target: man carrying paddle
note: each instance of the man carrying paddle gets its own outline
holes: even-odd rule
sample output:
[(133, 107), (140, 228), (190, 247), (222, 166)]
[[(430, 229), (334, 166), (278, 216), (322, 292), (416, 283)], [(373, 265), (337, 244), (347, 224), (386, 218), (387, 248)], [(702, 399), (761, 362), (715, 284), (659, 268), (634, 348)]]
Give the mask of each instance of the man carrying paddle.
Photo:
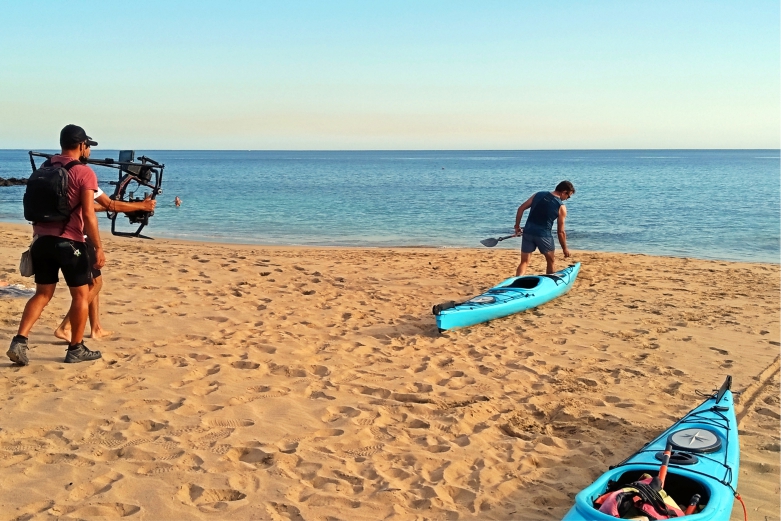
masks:
[[(552, 235), (552, 223), (557, 220), (557, 235), (563, 251), (565, 259), (569, 257), (570, 253), (567, 247), (565, 230), (566, 208), (562, 203), (571, 197), (575, 192), (573, 184), (568, 181), (561, 181), (553, 192), (541, 191), (532, 196), (518, 208), (515, 223), (515, 236), (522, 235), (521, 256), (521, 261), (516, 271), (516, 276), (523, 276), (527, 269), (531, 255), (537, 248), (544, 255), (547, 263), (546, 273), (551, 274), (555, 272), (555, 246)], [(531, 209), (523, 230), (520, 226), (523, 214), (527, 209)]]

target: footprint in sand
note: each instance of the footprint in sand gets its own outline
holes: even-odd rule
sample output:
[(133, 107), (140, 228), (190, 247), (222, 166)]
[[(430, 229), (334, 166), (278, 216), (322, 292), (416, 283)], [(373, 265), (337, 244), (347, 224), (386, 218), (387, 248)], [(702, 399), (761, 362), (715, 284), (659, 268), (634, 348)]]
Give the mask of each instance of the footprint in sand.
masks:
[(341, 429), (322, 429), (315, 432), (311, 435), (312, 440), (316, 442), (322, 441), (328, 438), (333, 437), (337, 437), (343, 435), (345, 431)]
[(231, 505), (229, 503), (240, 501), (246, 498), (246, 494), (234, 489), (206, 489), (194, 484), (189, 484), (181, 487), (176, 496), (182, 503), (194, 505), (205, 511), (220, 511), (228, 509)]
[(136, 473), (143, 476), (149, 476), (162, 474), (177, 470), (176, 466), (166, 463), (155, 463), (157, 464), (148, 465), (140, 466)]
[(327, 407), (326, 412), (321, 419), (325, 422), (329, 423), (337, 420), (349, 418), (354, 418), (361, 415), (361, 411), (357, 409), (347, 406), (341, 406), (339, 407)]
[(213, 430), (193, 441), (192, 446), (197, 449), (207, 449), (214, 445), (215, 442), (229, 437), (232, 433), (234, 429), (228, 428), (227, 429)]
[(302, 517), (298, 508), (292, 505), (276, 503), (277, 502), (271, 502), (266, 505), (266, 509), (272, 517), (273, 521), (280, 521), (284, 520), (289, 521), (304, 521), (304, 518)]
[(417, 382), (413, 384), (415, 388), (411, 390), (414, 392), (421, 393), (429, 393), (433, 391), (433, 386), (429, 384)]
[(75, 454), (65, 453), (56, 453), (54, 454), (46, 454), (35, 457), (40, 463), (56, 465), (59, 464), (68, 464), (77, 467), (86, 467), (95, 465), (94, 461), (88, 459)]
[(234, 368), (241, 369), (256, 369), (260, 367), (260, 364), (254, 362), (242, 360), (243, 361), (236, 361), (231, 364)]
[(209, 419), (204, 422), (207, 426), (212, 427), (232, 428), (245, 427), (249, 427), (255, 425), (254, 421), (250, 419), (243, 419), (239, 420), (233, 419), (225, 420), (227, 419)]
[(230, 447), (225, 453), (224, 458), (229, 461), (248, 463), (258, 468), (267, 468), (273, 465), (274, 461), (274, 454), (265, 452), (259, 448), (247, 447)]
[(356, 458), (356, 460), (370, 456), (379, 453), (383, 449), (383, 445), (374, 445), (355, 449), (350, 449), (344, 450), (345, 453), (350, 455)]
[(86, 483), (78, 485), (73, 485), (65, 488), (70, 491), (68, 498), (71, 501), (81, 501), (96, 494), (103, 493), (111, 489), (113, 484), (123, 478), (123, 475), (117, 472), (109, 472)]
[(290, 393), (290, 389), (285, 387), (274, 387), (261, 385), (259, 386), (252, 386), (247, 388), (249, 392), (241, 395), (232, 397), (228, 400), (229, 405), (239, 405), (251, 402), (260, 399), (276, 398), (284, 396)]
[(298, 447), (299, 442), (296, 440), (282, 440), (276, 444), (280, 452), (287, 454), (291, 454), (295, 453)]

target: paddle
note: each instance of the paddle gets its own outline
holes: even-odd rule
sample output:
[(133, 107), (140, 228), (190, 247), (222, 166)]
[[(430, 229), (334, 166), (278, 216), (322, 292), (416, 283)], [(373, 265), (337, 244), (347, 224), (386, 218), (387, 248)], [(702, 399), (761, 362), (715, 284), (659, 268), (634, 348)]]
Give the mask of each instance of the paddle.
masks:
[(685, 516), (691, 515), (695, 512), (696, 508), (699, 503), (701, 496), (698, 494), (694, 494), (691, 499), (689, 505), (686, 509), (684, 513)]
[(663, 489), (668, 469), (668, 466), (670, 459), (672, 451), (672, 444), (668, 443), (663, 454), (662, 460), (662, 464), (659, 471), (658, 478), (661, 484), (661, 486)]
[(480, 241), (481, 244), (487, 247), (493, 247), (497, 245), (501, 241), (515, 237), (517, 236), (515, 235), (510, 235), (508, 236), (496, 238), (490, 238)]

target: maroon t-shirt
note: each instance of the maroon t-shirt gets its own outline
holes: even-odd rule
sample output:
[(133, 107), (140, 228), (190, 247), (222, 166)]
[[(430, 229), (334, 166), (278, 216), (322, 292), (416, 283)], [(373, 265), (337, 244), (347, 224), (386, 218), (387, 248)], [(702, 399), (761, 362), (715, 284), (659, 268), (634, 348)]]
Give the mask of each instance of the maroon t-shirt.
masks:
[[(84, 223), (82, 213), (82, 209), (79, 205), (81, 192), (85, 190), (90, 190), (94, 191), (98, 189), (98, 184), (95, 172), (87, 165), (80, 164), (72, 167), (69, 172), (68, 187), (68, 197), (69, 205), (72, 210), (70, 217), (64, 229), (62, 222), (43, 223), (33, 224), (33, 234), (40, 236), (47, 235), (65, 238), (84, 243)], [(52, 164), (60, 164), (64, 166), (74, 160), (68, 156), (56, 155), (51, 158)]]

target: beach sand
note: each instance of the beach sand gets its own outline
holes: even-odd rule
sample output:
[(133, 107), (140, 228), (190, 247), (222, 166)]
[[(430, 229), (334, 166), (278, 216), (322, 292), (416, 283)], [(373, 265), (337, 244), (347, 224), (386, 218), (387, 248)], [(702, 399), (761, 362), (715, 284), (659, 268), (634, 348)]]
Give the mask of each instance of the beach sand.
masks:
[[(61, 518), (338, 520), (419, 519), (559, 520), (572, 505), (575, 494), (613, 464), (628, 456), (701, 401), (695, 391), (712, 391), (731, 373), (735, 389), (745, 391), (738, 400), (742, 454), (739, 488), (753, 520), (779, 519), (779, 266), (624, 254), (575, 252), (572, 260), (584, 263), (572, 292), (538, 309), (467, 329), (438, 334), (431, 305), (472, 296), (513, 274), (519, 256), (516, 251), (491, 249), (320, 249), (107, 238), (101, 313), (104, 327), (117, 332), (112, 339), (86, 342), (105, 356), (95, 363), (62, 364), (66, 346), (51, 335), (70, 302), (63, 282), (31, 335), (30, 366), (19, 368), (0, 361), (0, 518), (20, 520)], [(19, 256), (29, 241), (29, 227), (4, 224), (0, 226), (0, 280), (33, 286), (17, 272)], [(26, 299), (0, 299), (3, 341), (14, 336)], [(545, 269), (540, 255), (533, 256), (532, 271)], [(737, 501), (732, 519), (743, 519)]]

